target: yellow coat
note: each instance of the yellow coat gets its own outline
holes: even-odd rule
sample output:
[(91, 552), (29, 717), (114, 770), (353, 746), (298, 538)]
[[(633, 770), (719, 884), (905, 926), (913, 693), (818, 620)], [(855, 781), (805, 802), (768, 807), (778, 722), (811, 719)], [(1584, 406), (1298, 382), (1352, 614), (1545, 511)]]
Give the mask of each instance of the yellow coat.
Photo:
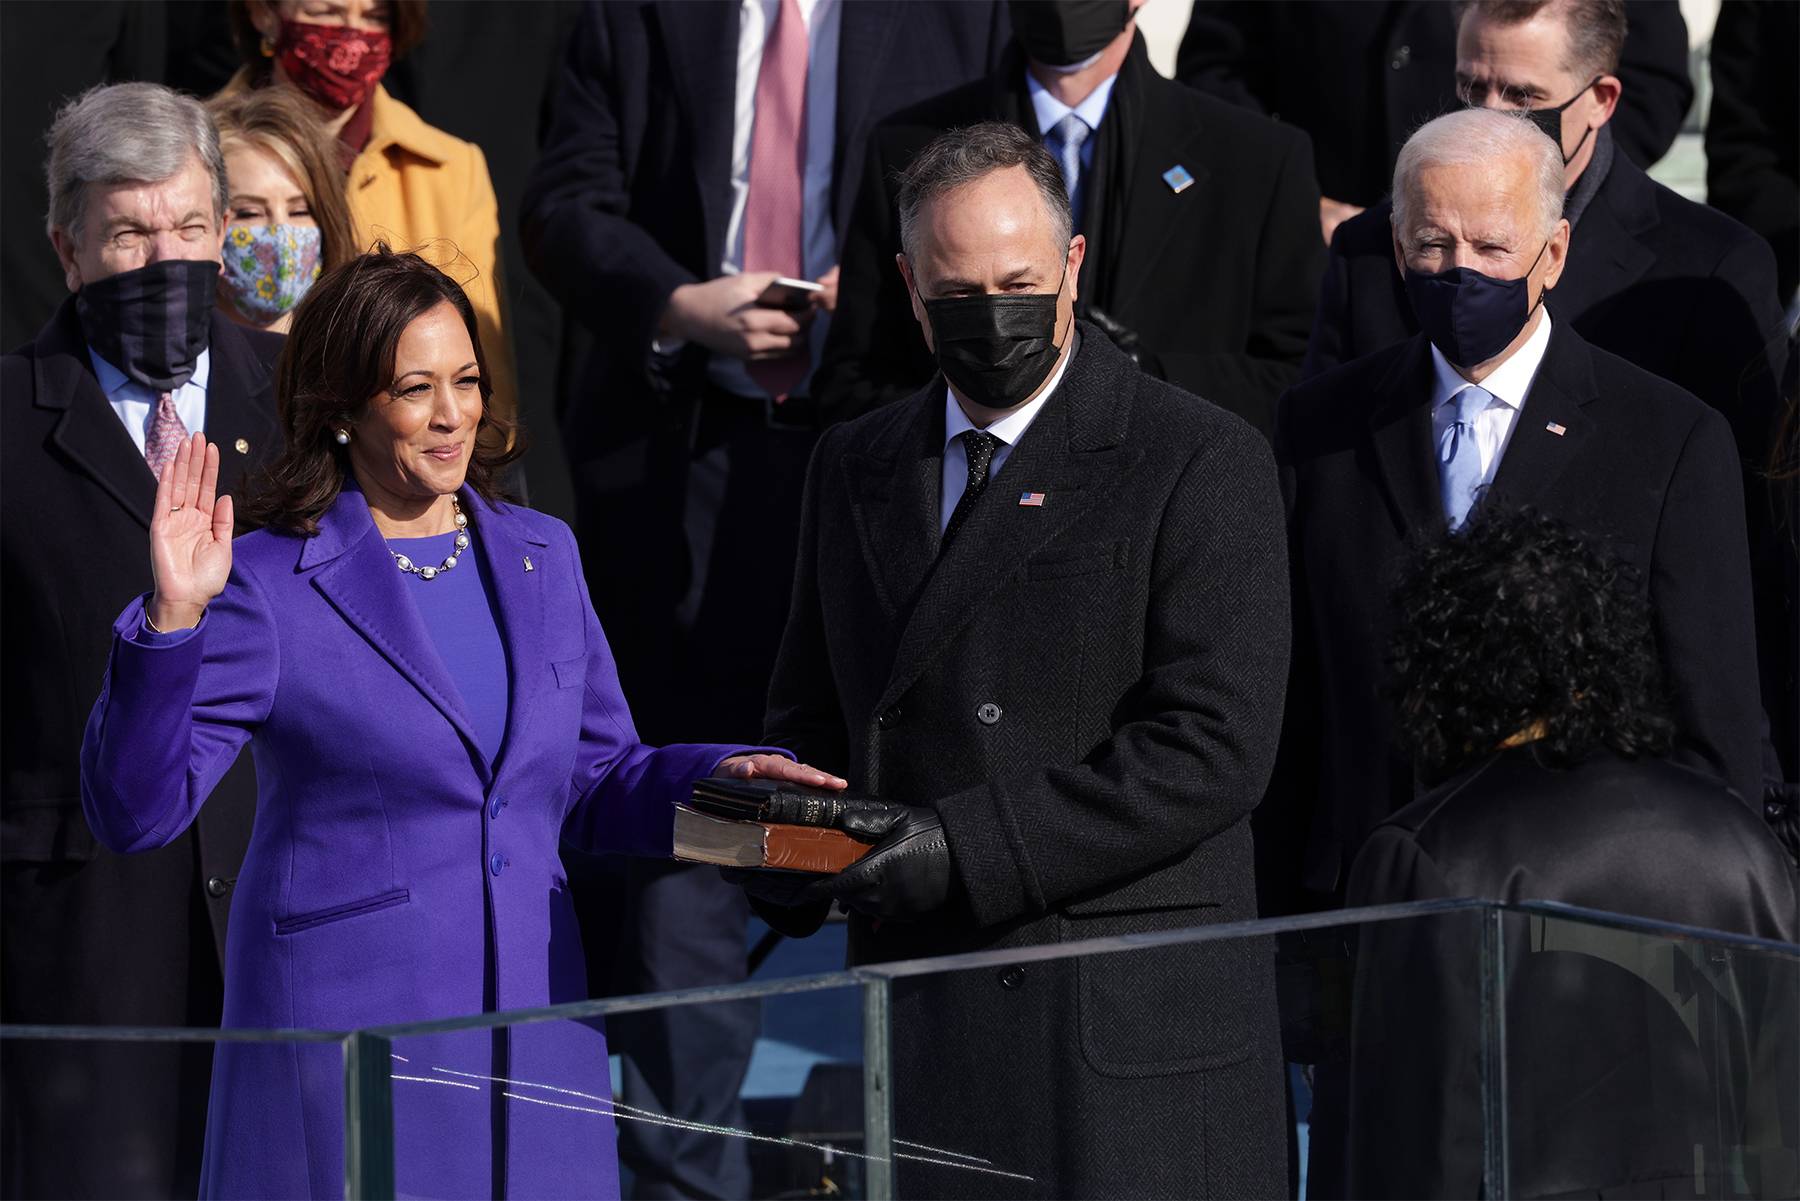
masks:
[(492, 386), (494, 411), (510, 419), (518, 413), (514, 360), (505, 319), (504, 288), (499, 271), (497, 201), (481, 148), (427, 124), (415, 111), (377, 86), (372, 96), (370, 140), (351, 166), (346, 182), (347, 197), (361, 251), (380, 238), (395, 250), (416, 250), (463, 286), (474, 308)]

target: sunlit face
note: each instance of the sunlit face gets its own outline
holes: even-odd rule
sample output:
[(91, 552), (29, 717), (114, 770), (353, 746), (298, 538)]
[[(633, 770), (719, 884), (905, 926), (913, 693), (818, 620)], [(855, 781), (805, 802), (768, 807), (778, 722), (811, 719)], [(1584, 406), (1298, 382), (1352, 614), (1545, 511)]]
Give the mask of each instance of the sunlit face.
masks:
[(263, 0), (252, 0), (249, 9), (252, 22), (263, 37), (272, 41), (277, 37), (282, 20), (352, 29), (365, 32), (389, 29), (390, 7), (386, 0), (277, 0), (273, 3)]
[(255, 143), (234, 138), (225, 145), (224, 154), (229, 183), (228, 226), (254, 226), (286, 224), (309, 227), (317, 225), (299, 179), (280, 157)]
[(1568, 222), (1559, 220), (1547, 245), (1529, 163), (1521, 156), (1495, 162), (1468, 165), (1426, 164), (1412, 179), (1403, 221), (1394, 231), (1401, 266), (1432, 274), (1463, 266), (1497, 279), (1517, 279), (1530, 272), (1538, 286), (1553, 286), (1560, 275), (1567, 242)]
[(225, 229), (214, 206), (213, 179), (196, 154), (180, 172), (162, 181), (87, 185), (85, 213), (80, 231), (55, 228), (51, 234), (70, 291), (77, 291), (86, 283), (169, 259), (220, 260)]
[(1509, 111), (1551, 108), (1575, 99), (1560, 115), (1560, 144), (1565, 161), (1574, 155), (1590, 132), (1607, 122), (1618, 94), (1618, 81), (1611, 76), (1603, 76), (1597, 85), (1592, 75), (1570, 70), (1567, 59), (1569, 35), (1565, 17), (1553, 6), (1547, 6), (1525, 21), (1504, 23), (1488, 19), (1472, 9), (1458, 29), (1456, 75), (1458, 94), (1466, 105)]
[(1056, 343), (1063, 346), (1072, 323), (1077, 281), (1086, 243), (1079, 234), (1065, 244), (1058, 237), (1048, 208), (1025, 167), (1017, 166), (992, 172), (974, 182), (940, 195), (920, 210), (914, 259), (902, 254), (897, 261), (910, 289), (914, 314), (929, 345), (933, 345), (931, 327), (923, 305), (925, 301), (980, 295), (1059, 293)]
[(393, 380), (388, 389), (370, 398), (364, 416), (355, 424), (349, 449), (352, 465), (362, 486), (401, 500), (428, 500), (455, 492), (464, 482), (483, 410), (479, 369), (470, 336), (459, 312), (446, 301), (408, 324), (396, 347)]

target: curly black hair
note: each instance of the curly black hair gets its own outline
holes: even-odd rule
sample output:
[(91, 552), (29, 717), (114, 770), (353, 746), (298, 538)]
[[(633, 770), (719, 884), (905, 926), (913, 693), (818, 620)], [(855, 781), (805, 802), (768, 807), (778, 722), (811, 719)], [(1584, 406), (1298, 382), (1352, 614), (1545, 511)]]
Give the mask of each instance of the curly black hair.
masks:
[(1550, 763), (1571, 764), (1602, 745), (1628, 757), (1663, 755), (1674, 740), (1648, 605), (1636, 587), (1636, 572), (1627, 564), (1605, 557), (1566, 524), (1529, 509), (1482, 509), (1466, 527), (1419, 548), (1395, 592), (1398, 625), (1389, 646), (1390, 694), (1396, 706), (1397, 738), (1427, 782), (1436, 782), (1495, 750), (1512, 736), (1542, 724), (1542, 736), (1534, 747)]

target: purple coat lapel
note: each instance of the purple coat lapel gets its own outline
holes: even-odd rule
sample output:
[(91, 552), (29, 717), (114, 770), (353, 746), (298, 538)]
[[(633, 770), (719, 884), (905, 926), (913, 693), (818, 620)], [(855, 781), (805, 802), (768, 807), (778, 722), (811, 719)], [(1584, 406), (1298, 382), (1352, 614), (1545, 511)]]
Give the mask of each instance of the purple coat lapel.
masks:
[(511, 750), (529, 728), (530, 710), (540, 698), (540, 689), (533, 682), (545, 680), (548, 668), (544, 653), (543, 629), (545, 606), (542, 589), (548, 574), (541, 570), (548, 541), (511, 518), (508, 513), (465, 489), (461, 496), (475, 530), (474, 549), (483, 559), (493, 584), (500, 632), (507, 652), (509, 701), (505, 732), (492, 772), (496, 780), (513, 757)]

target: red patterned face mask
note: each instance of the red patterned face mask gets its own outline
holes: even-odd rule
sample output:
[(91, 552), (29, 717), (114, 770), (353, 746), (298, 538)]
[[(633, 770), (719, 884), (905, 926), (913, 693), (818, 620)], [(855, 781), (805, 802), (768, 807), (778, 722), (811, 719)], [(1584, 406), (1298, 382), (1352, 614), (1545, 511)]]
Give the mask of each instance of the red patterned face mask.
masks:
[(367, 31), (283, 19), (275, 54), (284, 74), (297, 87), (334, 112), (361, 106), (389, 67), (392, 44), (387, 31)]

